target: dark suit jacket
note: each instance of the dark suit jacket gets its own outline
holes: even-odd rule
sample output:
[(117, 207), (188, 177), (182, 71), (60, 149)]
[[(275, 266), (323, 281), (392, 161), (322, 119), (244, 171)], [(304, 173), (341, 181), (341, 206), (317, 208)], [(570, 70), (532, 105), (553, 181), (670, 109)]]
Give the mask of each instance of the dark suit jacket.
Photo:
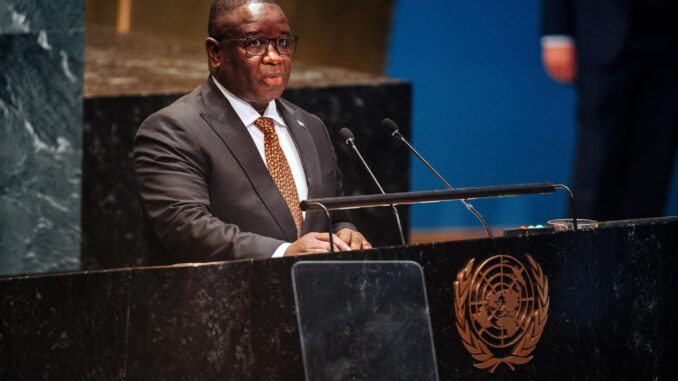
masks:
[(581, 65), (607, 65), (617, 59), (623, 50), (629, 29), (630, 18), (633, 2), (632, 0), (542, 0), (542, 35), (566, 34), (573, 37), (576, 41), (578, 58)]
[[(134, 150), (136, 170), (145, 222), (147, 223), (152, 263), (194, 262), (248, 258), (268, 258), (282, 242), (291, 242), (297, 239), (297, 232), (289, 209), (273, 181), (247, 130), (227, 100), (209, 78), (204, 85), (146, 119), (137, 133)], [(338, 169), (335, 154), (326, 128), (321, 119), (280, 98), (277, 102), (278, 111), (284, 119), (296, 144), (306, 176), (309, 199), (342, 195), (341, 175)], [(300, 235), (313, 231), (328, 231), (325, 213), (307, 212)], [(333, 232), (348, 226), (353, 228), (346, 213), (333, 213)]]

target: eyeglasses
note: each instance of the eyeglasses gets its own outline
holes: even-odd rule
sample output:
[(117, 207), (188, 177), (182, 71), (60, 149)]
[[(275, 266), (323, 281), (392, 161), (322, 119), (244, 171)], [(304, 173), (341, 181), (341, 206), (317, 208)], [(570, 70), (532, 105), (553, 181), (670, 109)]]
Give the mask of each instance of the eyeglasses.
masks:
[(283, 36), (271, 39), (263, 37), (255, 37), (235, 39), (233, 38), (224, 38), (219, 40), (224, 41), (234, 41), (239, 42), (240, 47), (244, 48), (249, 56), (257, 56), (264, 55), (268, 49), (269, 43), (273, 43), (278, 53), (281, 55), (291, 56), (294, 52), (296, 48), (296, 43), (299, 36)]

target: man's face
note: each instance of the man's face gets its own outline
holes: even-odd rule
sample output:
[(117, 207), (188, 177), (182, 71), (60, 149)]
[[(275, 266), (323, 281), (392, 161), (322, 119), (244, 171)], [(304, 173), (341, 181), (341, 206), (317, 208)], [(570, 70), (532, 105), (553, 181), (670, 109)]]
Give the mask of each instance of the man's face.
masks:
[[(257, 110), (262, 111), (270, 101), (280, 97), (287, 85), (291, 69), (291, 56), (280, 55), (273, 44), (269, 43), (268, 50), (261, 56), (248, 56), (246, 51), (239, 42), (229, 41), (220, 42), (220, 48), (217, 52), (215, 45), (210, 55), (210, 43), (208, 38), (207, 49), (213, 73), (219, 82), (236, 96), (253, 105)], [(241, 5), (230, 14), (217, 19), (217, 26), (230, 38), (262, 37), (269, 38), (292, 35), (284, 12), (277, 5), (267, 3)]]

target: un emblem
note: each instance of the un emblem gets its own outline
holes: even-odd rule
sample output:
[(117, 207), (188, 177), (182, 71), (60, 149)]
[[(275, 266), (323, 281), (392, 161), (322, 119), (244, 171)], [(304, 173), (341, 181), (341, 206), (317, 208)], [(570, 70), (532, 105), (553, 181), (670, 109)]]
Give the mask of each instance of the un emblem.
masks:
[(528, 363), (533, 358), (532, 353), (540, 339), (548, 317), (549, 300), (548, 293), (548, 280), (538, 263), (531, 256), (525, 255), (530, 265), (525, 266), (514, 257), (507, 255), (496, 255), (486, 260), (474, 269), (475, 259), (471, 259), (459, 273), (454, 283), (456, 327), (464, 346), (476, 362), (473, 366), (493, 373), (500, 364), (506, 364), (511, 370), (515, 370), (515, 366)]

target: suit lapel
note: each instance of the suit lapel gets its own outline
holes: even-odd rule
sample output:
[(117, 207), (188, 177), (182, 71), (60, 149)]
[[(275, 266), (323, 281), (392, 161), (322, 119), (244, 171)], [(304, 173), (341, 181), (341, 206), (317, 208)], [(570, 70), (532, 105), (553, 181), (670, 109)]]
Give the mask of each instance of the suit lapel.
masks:
[[(311, 199), (320, 197), (322, 191), (321, 186), (321, 173), (318, 153), (307, 126), (302, 127), (299, 122), (299, 116), (297, 112), (284, 102), (277, 100), (276, 102), (278, 111), (287, 124), (290, 133), (296, 145), (297, 151), (299, 152), (302, 165), (305, 174), (308, 190), (308, 195), (307, 199)], [(302, 227), (302, 235), (308, 231), (307, 227), (311, 225), (309, 219), (313, 213), (308, 213)]]
[(248, 131), (229, 103), (210, 78), (207, 85), (203, 87), (202, 94), (205, 104), (205, 113), (201, 115), (231, 152), (234, 158), (239, 164), (251, 183), (257, 195), (262, 201), (288, 241), (292, 242), (296, 240), (297, 234), (293, 218), (283, 198), (272, 179)]

